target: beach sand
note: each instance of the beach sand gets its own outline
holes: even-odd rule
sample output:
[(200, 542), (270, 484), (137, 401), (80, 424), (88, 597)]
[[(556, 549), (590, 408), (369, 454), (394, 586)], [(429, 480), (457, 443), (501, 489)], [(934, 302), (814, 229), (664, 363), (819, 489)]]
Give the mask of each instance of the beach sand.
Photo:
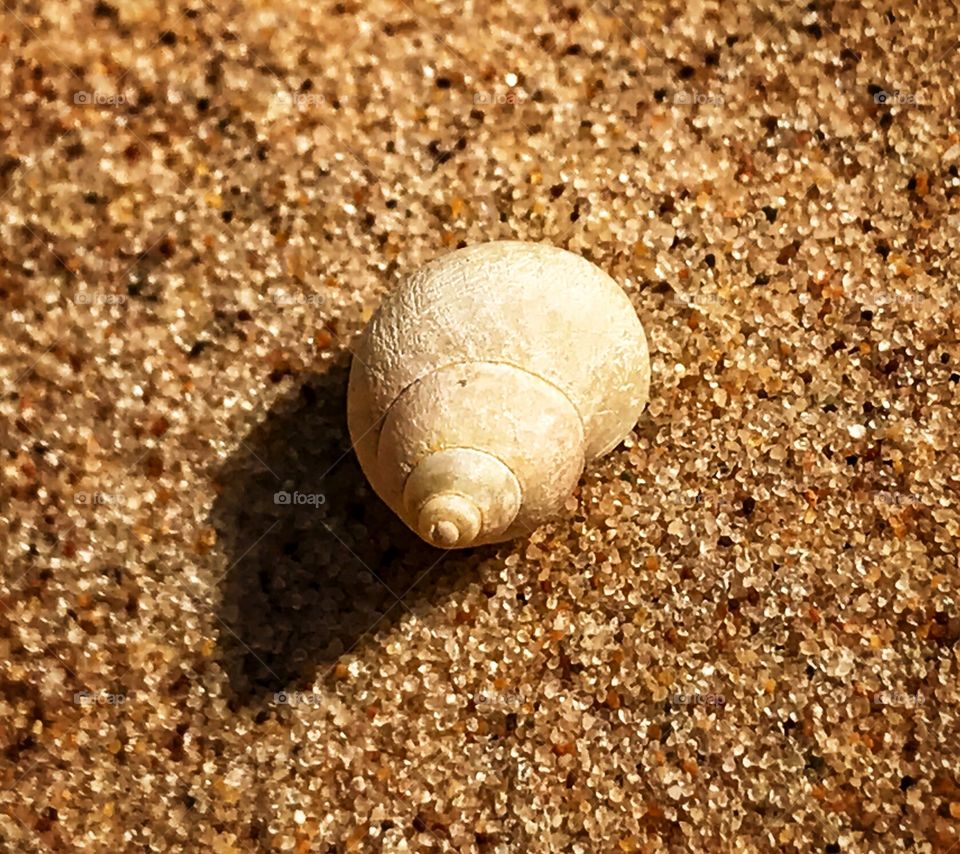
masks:
[[(960, 400), (958, 8), (948, 3), (512, 3), (340, 2), (9, 2), (0, 9), (0, 841), (3, 851), (180, 852), (960, 852), (960, 531), (957, 415)], [(461, 245), (506, 238), (548, 242), (587, 256), (625, 287), (649, 335), (653, 370), (651, 403), (631, 437), (585, 475), (562, 515), (523, 541), (447, 554), (419, 542), (370, 492), (348, 444), (344, 406), (351, 343), (386, 293), (421, 264)]]

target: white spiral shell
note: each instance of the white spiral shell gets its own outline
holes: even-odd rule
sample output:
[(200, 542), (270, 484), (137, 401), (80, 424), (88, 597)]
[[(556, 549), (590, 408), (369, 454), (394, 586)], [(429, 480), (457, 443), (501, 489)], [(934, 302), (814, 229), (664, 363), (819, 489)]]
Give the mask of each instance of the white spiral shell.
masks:
[(348, 425), (360, 464), (377, 494), (415, 531), (434, 545), (450, 548), (502, 541), (528, 533), (558, 511), (577, 483), (585, 464), (613, 449), (633, 428), (649, 397), (650, 369), (646, 336), (629, 299), (615, 281), (583, 257), (549, 245), (506, 241), (481, 244), (455, 251), (424, 266), (387, 297), (363, 333), (352, 364), (348, 395)]

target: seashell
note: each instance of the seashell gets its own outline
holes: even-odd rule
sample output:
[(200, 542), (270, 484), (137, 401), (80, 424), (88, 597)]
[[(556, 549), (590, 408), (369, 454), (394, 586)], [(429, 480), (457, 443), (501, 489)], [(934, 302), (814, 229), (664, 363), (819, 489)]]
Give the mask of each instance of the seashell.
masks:
[(646, 336), (629, 298), (613, 279), (581, 256), (546, 244), (506, 241), (465, 247), (425, 265), (385, 299), (361, 336), (351, 368), (348, 395), (348, 429), (361, 466), (376, 493), (421, 537), (440, 548), (457, 548), (502, 541), (525, 535), (559, 511), (576, 485), (586, 464), (615, 448), (632, 429), (648, 400), (650, 368)]

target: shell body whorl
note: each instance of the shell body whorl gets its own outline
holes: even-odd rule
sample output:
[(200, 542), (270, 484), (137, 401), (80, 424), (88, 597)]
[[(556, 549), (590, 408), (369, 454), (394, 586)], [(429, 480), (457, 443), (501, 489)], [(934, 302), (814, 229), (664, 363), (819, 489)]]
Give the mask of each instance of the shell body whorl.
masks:
[(629, 299), (615, 281), (581, 256), (547, 245), (509, 241), (480, 244), (453, 252), (421, 268), (385, 300), (362, 335), (352, 365), (348, 397), (348, 426), (360, 463), (376, 492), (421, 536), (440, 547), (460, 547), (504, 540), (527, 533), (559, 509), (579, 478), (585, 463), (611, 450), (631, 431), (647, 400), (650, 376), (646, 337)]

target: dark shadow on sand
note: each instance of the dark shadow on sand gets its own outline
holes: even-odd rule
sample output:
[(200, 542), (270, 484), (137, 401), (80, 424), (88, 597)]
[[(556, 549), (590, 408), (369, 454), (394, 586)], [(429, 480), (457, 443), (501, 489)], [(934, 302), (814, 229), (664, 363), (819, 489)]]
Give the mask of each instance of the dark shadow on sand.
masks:
[[(421, 609), (473, 579), (478, 562), (492, 552), (492, 547), (446, 554), (422, 542), (373, 494), (351, 449), (346, 423), (346, 391), (350, 361), (344, 354), (326, 373), (309, 375), (295, 393), (277, 403), (264, 422), (249, 433), (215, 477), (219, 492), (211, 516), (229, 568), (221, 582), (219, 656), (229, 676), (233, 703), (247, 704), (277, 692), (312, 685), (320, 668), (329, 668), (346, 652), (363, 643), (369, 629), (383, 631), (410, 611)], [(277, 492), (323, 495), (323, 504), (276, 503)]]

